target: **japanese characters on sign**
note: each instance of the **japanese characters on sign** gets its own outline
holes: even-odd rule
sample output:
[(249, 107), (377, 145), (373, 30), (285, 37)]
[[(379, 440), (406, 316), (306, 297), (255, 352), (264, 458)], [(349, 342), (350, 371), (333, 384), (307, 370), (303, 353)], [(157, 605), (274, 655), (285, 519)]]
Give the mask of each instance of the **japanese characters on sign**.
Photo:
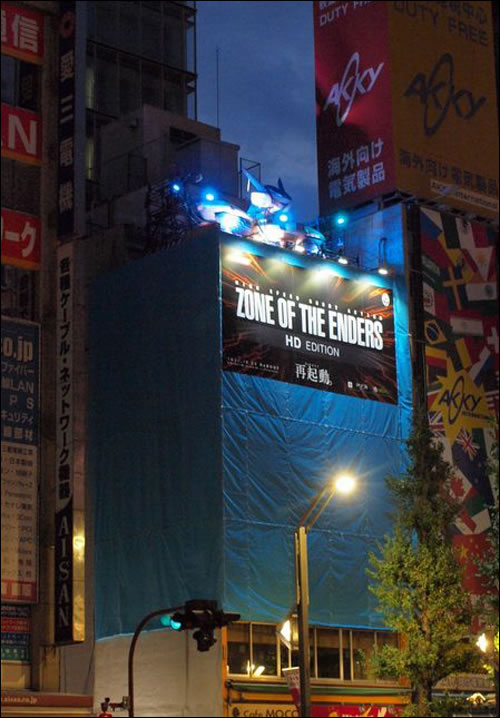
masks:
[(10, 662), (21, 663), (30, 663), (31, 659), (31, 611), (29, 606), (10, 605), (2, 604), (1, 609), (1, 660)]
[(393, 188), (395, 177), (391, 113), (391, 86), (386, 3), (348, 2), (344, 3), (314, 2), (317, 144), (320, 204), (320, 214), (325, 215), (339, 207), (346, 208), (382, 195)]
[(82, 491), (75, 492), (74, 459), (74, 438), (73, 431), (74, 413), (73, 396), (75, 379), (73, 358), (74, 354), (74, 259), (73, 246), (67, 243), (60, 246), (58, 252), (57, 293), (57, 338), (56, 381), (56, 515), (55, 538), (55, 642), (59, 644), (80, 641), (84, 639), (84, 609), (83, 586), (84, 548), (83, 505)]
[(75, 222), (75, 121), (76, 99), (75, 65), (76, 47), (75, 41), (76, 31), (76, 2), (60, 2), (59, 44), (59, 93), (58, 126), (58, 234), (60, 238), (73, 234)]
[(394, 120), (397, 185), (399, 189), (417, 196), (432, 199), (444, 196), (447, 205), (483, 216), (492, 217), (498, 216), (498, 134), (493, 31), (491, 3), (478, 0), (474, 2), (443, 2), (422, 4), (422, 12), (413, 12), (408, 2), (387, 3), (393, 62), (391, 68), (394, 101), (392, 111)]
[(2, 103), (1, 108), (1, 154), (6, 157), (28, 163), (40, 165), (42, 158), (41, 118), (39, 114)]
[(38, 518), (38, 457), (39, 435), (39, 326), (32, 323), (2, 318), (2, 397), (1, 426), (2, 502), (1, 551), (2, 555), (1, 596), (3, 601), (28, 603), (37, 601), (38, 549), (37, 522)]
[(265, 377), (330, 392), (390, 403), (397, 403), (397, 389), (392, 289), (338, 276), (334, 265), (301, 267), (267, 258), (253, 257), (243, 265), (229, 244), (224, 246), (223, 259), (223, 366), (225, 370)]
[(30, 215), (2, 208), (1, 213), (1, 262), (23, 268), (40, 270), (41, 224), (39, 219)]
[(25, 61), (41, 64), (43, 60), (44, 48), (44, 20), (43, 16), (34, 11), (18, 5), (2, 2), (1, 11), (1, 50), (2, 54), (13, 56)]

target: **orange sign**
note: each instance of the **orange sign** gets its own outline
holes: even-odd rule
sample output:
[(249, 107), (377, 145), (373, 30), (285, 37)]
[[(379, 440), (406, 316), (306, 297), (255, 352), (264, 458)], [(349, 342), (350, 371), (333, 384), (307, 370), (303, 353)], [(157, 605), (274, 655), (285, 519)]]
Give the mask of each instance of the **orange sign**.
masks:
[(41, 118), (39, 114), (25, 110), (2, 103), (1, 108), (1, 154), (6, 157), (28, 163), (40, 165), (42, 156), (41, 129)]
[(41, 225), (39, 219), (30, 215), (2, 208), (1, 213), (1, 249), (2, 263), (35, 270), (40, 268)]

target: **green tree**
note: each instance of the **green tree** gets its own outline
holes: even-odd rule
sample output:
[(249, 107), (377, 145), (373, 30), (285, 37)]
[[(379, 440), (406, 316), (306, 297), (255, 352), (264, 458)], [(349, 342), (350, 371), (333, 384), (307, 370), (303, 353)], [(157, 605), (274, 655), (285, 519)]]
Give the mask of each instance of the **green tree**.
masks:
[(407, 443), (409, 460), (406, 472), (400, 477), (388, 477), (386, 481), (395, 505), (394, 535), (385, 537), (383, 545), (379, 546), (380, 555), (371, 554), (368, 573), (371, 579), (370, 589), (378, 601), (378, 607), (388, 627), (400, 633), (403, 638), (401, 647), (385, 646), (375, 654), (374, 667), (377, 676), (407, 678), (412, 689), (412, 704), (408, 714), (423, 716), (432, 715), (432, 688), (438, 681), (455, 672), (477, 669), (478, 652), (470, 637), (471, 617), (470, 601), (462, 586), (462, 571), (455, 557), (451, 542), (451, 530), (458, 512), (458, 505), (451, 500), (448, 488), (452, 469), (442, 457), (442, 447), (434, 440), (424, 410), (415, 411), (413, 430)]

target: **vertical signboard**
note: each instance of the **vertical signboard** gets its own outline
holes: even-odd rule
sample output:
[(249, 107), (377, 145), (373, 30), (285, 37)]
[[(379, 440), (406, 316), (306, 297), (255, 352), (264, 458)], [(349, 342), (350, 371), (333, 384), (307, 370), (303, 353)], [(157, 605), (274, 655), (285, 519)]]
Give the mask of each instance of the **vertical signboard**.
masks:
[(2, 1), (1, 12), (1, 53), (12, 56), (25, 61), (39, 64), (43, 63), (44, 43), (44, 20), (43, 16), (28, 8)]
[(58, 126), (58, 237), (70, 236), (74, 233), (75, 207), (75, 137), (76, 91), (75, 73), (76, 65), (76, 13), (75, 2), (60, 2), (59, 42), (59, 93)]
[(395, 183), (394, 157), (392, 139), (391, 82), (387, 16), (387, 3), (369, 2), (314, 2), (315, 69), (316, 77), (316, 114), (320, 215), (326, 215), (338, 209), (357, 205), (392, 190)]
[(80, 481), (75, 481), (74, 458), (74, 387), (75, 383), (74, 354), (75, 329), (74, 322), (74, 290), (75, 274), (73, 246), (65, 243), (58, 249), (57, 294), (56, 424), (56, 514), (55, 537), (55, 644), (65, 644), (84, 640), (84, 557), (85, 545), (83, 488)]
[(39, 326), (33, 323), (2, 318), (1, 362), (2, 366), (2, 401), (1, 424), (2, 503), (1, 552), (2, 557), (1, 590), (2, 601), (26, 603), (37, 602), (38, 586), (38, 457), (39, 435)]
[(392, 48), (393, 107), (398, 188), (419, 197), (431, 199), (444, 195), (448, 205), (483, 216), (494, 217), (498, 212), (498, 134), (493, 32), (491, 3), (478, 0), (474, 2), (458, 2), (417, 4), (405, 2), (380, 3), (390, 5), (390, 33)]
[(83, 231), (85, 219), (85, 179), (84, 164), (85, 142), (85, 123), (76, 122), (76, 117), (83, 117), (85, 113), (84, 96), (84, 86), (86, 55), (85, 43), (86, 29), (86, 10), (81, 3), (64, 1), (60, 3), (59, 34), (59, 93), (58, 116), (58, 235), (60, 239), (68, 238)]
[(493, 428), (498, 419), (498, 375), (499, 359), (498, 306), (495, 247), (496, 239), (493, 231), (477, 223), (471, 223), (463, 219), (429, 210), (421, 210), (421, 219), (424, 304), (424, 323), (426, 346), (427, 396), (430, 425), (444, 446), (446, 458), (452, 466), (454, 475), (451, 485), (454, 497), (461, 505), (454, 541), (459, 557), (466, 569), (465, 587), (473, 593), (481, 593), (474, 556), (483, 556), (490, 522), (489, 506), (494, 501), (486, 464), (495, 437)]

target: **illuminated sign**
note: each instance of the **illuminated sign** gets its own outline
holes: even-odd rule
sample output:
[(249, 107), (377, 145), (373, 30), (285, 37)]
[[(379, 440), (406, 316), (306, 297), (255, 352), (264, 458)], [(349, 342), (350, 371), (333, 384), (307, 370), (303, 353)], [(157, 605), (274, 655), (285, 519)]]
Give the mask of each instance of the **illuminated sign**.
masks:
[(41, 119), (39, 114), (2, 103), (1, 108), (1, 152), (2, 156), (32, 164), (41, 164), (42, 155), (41, 132)]
[(263, 258), (237, 251), (226, 243), (223, 252), (223, 365), (224, 370), (265, 377), (326, 391), (392, 403), (397, 403), (397, 389), (392, 289), (358, 279), (349, 279), (339, 275), (337, 265), (321, 262), (309, 267), (295, 266), (286, 262), (286, 254), (279, 258)]
[(4, 263), (29, 269), (40, 269), (41, 225), (39, 219), (30, 215), (1, 208), (1, 245), (2, 263)]

